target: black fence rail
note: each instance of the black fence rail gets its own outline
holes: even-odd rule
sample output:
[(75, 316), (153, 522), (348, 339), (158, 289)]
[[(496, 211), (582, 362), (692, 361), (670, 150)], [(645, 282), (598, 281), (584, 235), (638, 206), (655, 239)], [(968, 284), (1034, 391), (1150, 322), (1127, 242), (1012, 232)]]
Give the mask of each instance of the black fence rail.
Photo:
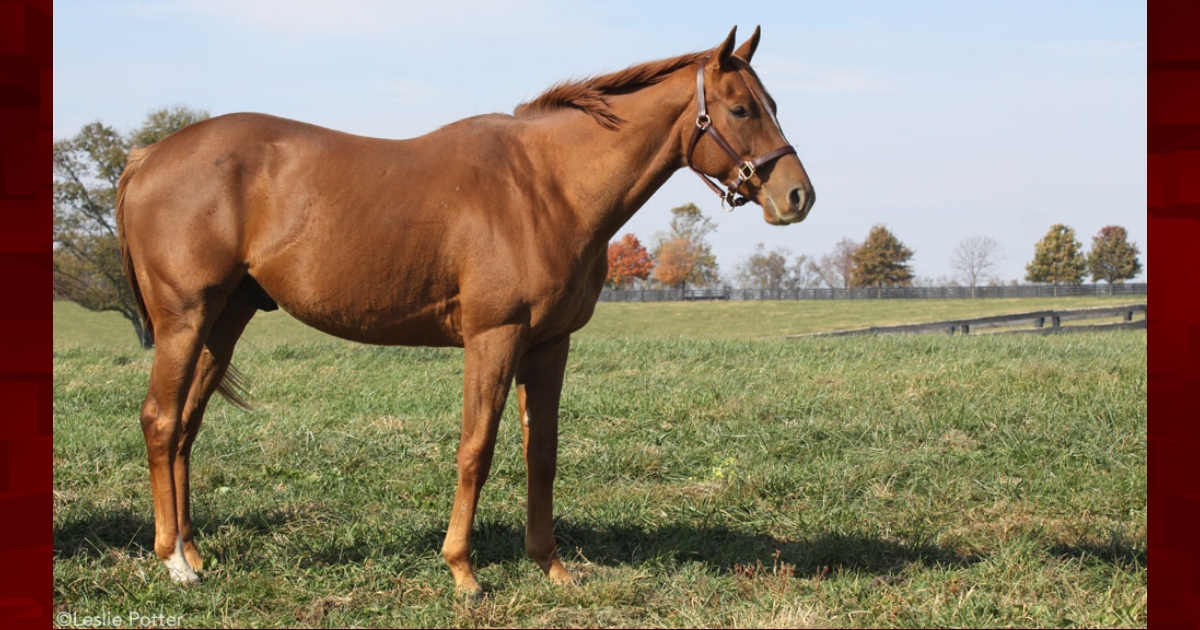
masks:
[[(787, 338), (842, 336), (870, 334), (917, 334), (940, 333), (968, 335), (981, 329), (997, 327), (1015, 328), (1004, 332), (1049, 334), (1053, 333), (1146, 328), (1147, 307), (1145, 303), (1118, 306), (1081, 309), (1049, 310), (965, 319), (891, 326), (883, 326), (798, 335), (788, 335)], [(1062, 326), (1064, 321), (1110, 318), (1121, 317), (1121, 322), (1102, 324)]]
[(883, 299), (964, 299), (1126, 296), (1144, 298), (1147, 294), (1147, 283), (1130, 284), (1031, 285), (974, 287), (915, 287), (838, 289), (824, 288), (781, 290), (760, 290), (723, 288), (709, 289), (604, 289), (598, 299), (603, 302), (644, 302), (721, 300), (736, 301), (765, 300), (860, 300)]

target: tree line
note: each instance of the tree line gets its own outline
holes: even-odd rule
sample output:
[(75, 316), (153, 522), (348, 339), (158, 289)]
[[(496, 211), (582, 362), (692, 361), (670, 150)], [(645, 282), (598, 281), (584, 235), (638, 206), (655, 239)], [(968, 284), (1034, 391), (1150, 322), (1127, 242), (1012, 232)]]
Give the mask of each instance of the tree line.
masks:
[[(780, 290), (819, 288), (879, 288), (914, 286), (917, 281), (911, 263), (914, 252), (881, 223), (872, 227), (862, 242), (844, 236), (829, 252), (816, 258), (805, 254), (795, 255), (786, 247), (766, 248), (761, 242), (727, 279), (722, 277), (706, 237), (717, 228), (693, 203), (673, 208), (670, 230), (657, 235), (648, 249), (633, 234), (626, 234), (609, 246), (609, 288), (647, 287), (682, 288), (727, 285), (737, 289)], [(1127, 230), (1120, 226), (1105, 226), (1093, 237), (1091, 249), (1085, 253), (1072, 228), (1057, 223), (1036, 243), (1034, 257), (1026, 266), (1026, 282), (1060, 285), (1081, 284), (1089, 274), (1094, 282), (1120, 283), (1138, 276), (1142, 269), (1137, 245), (1129, 242)], [(988, 236), (972, 236), (961, 241), (952, 252), (951, 263), (955, 276), (921, 284), (928, 285), (978, 287), (1001, 283), (995, 269), (1004, 256), (1000, 243)]]
[[(139, 314), (119, 256), (115, 219), (116, 188), (131, 148), (147, 146), (189, 125), (209, 118), (206, 111), (177, 106), (152, 110), (141, 125), (126, 135), (98, 121), (85, 125), (75, 136), (54, 142), (53, 277), (55, 298), (70, 300), (92, 311), (115, 311), (129, 321), (144, 348), (153, 344)], [(916, 282), (911, 262), (914, 252), (883, 225), (874, 225), (861, 243), (845, 236), (826, 254), (816, 257), (758, 244), (753, 253), (735, 267), (731, 276), (723, 277), (708, 239), (718, 227), (697, 205), (690, 203), (672, 209), (669, 229), (655, 235), (648, 248), (634, 234), (626, 234), (609, 245), (607, 285), (612, 288), (647, 287), (685, 288), (730, 285), (740, 289), (783, 290), (811, 288), (904, 287)], [(1088, 273), (1095, 280), (1117, 283), (1135, 277), (1142, 270), (1137, 245), (1129, 243), (1125, 228), (1107, 225), (1093, 238), (1091, 250), (1085, 254), (1072, 228), (1056, 223), (1036, 245), (1034, 258), (1027, 266), (1027, 281), (1060, 284), (1080, 284)], [(1003, 256), (999, 244), (991, 237), (977, 236), (963, 240), (953, 252), (952, 263), (957, 275), (953, 281), (972, 287), (999, 282), (994, 269)]]

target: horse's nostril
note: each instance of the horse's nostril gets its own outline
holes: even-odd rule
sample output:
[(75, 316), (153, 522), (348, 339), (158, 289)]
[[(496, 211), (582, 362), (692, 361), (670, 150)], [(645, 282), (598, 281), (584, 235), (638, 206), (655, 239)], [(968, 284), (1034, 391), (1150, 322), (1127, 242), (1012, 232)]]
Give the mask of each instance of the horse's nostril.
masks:
[(789, 202), (791, 209), (798, 210), (803, 208), (806, 194), (803, 188), (799, 188), (792, 189), (789, 195)]

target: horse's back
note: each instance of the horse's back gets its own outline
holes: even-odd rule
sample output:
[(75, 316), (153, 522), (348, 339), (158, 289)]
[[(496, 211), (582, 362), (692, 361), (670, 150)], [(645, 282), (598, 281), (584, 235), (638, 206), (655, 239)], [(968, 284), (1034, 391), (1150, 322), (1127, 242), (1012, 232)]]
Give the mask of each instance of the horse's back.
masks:
[(141, 151), (125, 197), (124, 221), (134, 260), (172, 284), (186, 280), (193, 294), (231, 288), (248, 273), (279, 305), (300, 320), (335, 335), (369, 343), (461, 345), (459, 305), (463, 299), (479, 303), (503, 320), (522, 304), (562, 292), (577, 256), (544, 237), (574, 218), (529, 176), (535, 171), (519, 137), (523, 123), (510, 117), (490, 115), (467, 119), (411, 140), (385, 140), (348, 134), (282, 118), (258, 114), (232, 114), (195, 124)]
[(124, 213), (169, 213), (177, 216), (189, 205), (206, 205), (215, 196), (240, 192), (235, 186), (243, 179), (255, 180), (259, 175), (255, 170), (264, 166), (269, 152), (281, 142), (299, 142), (319, 143), (321, 136), (338, 132), (264, 114), (229, 114), (191, 125), (151, 145), (133, 150), (123, 178), (125, 192), (121, 201)]

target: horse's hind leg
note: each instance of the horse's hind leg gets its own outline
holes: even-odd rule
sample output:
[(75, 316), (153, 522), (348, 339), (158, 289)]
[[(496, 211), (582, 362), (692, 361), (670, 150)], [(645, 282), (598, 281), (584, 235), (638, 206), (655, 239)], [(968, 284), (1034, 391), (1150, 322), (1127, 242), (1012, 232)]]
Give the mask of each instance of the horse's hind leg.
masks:
[(183, 433), (183, 408), (191, 386), (207, 325), (202, 307), (197, 306), (186, 309), (153, 309), (150, 314), (155, 325), (156, 345), (148, 393), (141, 412), (141, 423), (145, 440), (151, 481), (155, 523), (155, 554), (165, 562), (174, 583), (195, 584), (199, 579), (184, 557), (183, 542), (180, 536), (174, 471)]
[(257, 308), (243, 290), (238, 290), (230, 297), (221, 313), (214, 322), (200, 353), (182, 416), (181, 435), (173, 464), (173, 476), (177, 509), (178, 536), (181, 541), (184, 557), (193, 571), (201, 571), (204, 562), (196, 549), (190, 511), (190, 456), (208, 401), (224, 380), (230, 365), (235, 345)]

